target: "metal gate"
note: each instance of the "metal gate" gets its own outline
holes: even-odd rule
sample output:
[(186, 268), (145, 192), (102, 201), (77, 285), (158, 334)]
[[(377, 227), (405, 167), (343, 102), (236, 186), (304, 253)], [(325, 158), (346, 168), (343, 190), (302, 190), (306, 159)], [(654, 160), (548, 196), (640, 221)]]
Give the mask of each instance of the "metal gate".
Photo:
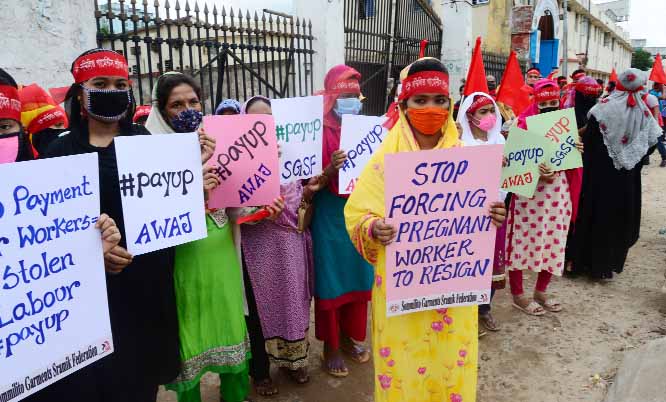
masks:
[(391, 94), (395, 89), (401, 70), (418, 58), (421, 40), (425, 39), (430, 41), (425, 55), (440, 58), (442, 29), (441, 22), (425, 0), (344, 0), (345, 30), (345, 56), (346, 64), (356, 68), (362, 75), (361, 87), (364, 95), (368, 98), (363, 112), (370, 115), (383, 115), (392, 99)]
[(204, 95), (202, 100), (205, 110), (214, 111), (217, 104), (224, 98), (233, 98), (241, 101), (258, 94), (275, 98), (310, 95), (313, 91), (312, 62), (313, 56), (311, 22), (285, 14), (266, 10), (259, 14), (215, 6), (210, 10), (206, 3), (201, 10), (197, 2), (191, 7), (188, 0), (181, 6), (181, 1), (177, 0), (154, 1), (142, 0), (120, 0), (116, 2), (95, 0), (95, 12), (98, 46), (115, 50), (128, 59), (134, 91), (140, 104), (150, 103), (152, 89), (157, 77), (168, 71), (178, 71), (191, 75), (200, 82)]

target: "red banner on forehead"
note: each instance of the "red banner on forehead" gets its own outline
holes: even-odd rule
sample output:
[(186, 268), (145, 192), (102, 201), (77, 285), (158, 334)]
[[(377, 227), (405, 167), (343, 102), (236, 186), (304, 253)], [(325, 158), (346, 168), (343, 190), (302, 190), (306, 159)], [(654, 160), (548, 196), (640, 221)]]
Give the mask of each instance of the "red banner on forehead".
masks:
[(327, 91), (327, 93), (334, 94), (361, 94), (360, 85), (358, 80), (352, 79), (344, 80), (337, 82), (330, 91)]
[(405, 100), (415, 95), (426, 93), (434, 93), (449, 96), (449, 78), (446, 73), (435, 71), (424, 71), (412, 75), (406, 78), (402, 83), (401, 92), (399, 96), (399, 100)]
[(64, 123), (66, 127), (68, 124), (68, 119), (66, 114), (64, 110), (59, 106), (57, 106), (52, 109), (46, 111), (42, 113), (38, 116), (33, 119), (27, 128), (27, 131), (32, 134), (33, 134), (60, 123)]
[(0, 119), (11, 119), (21, 122), (21, 104), (19, 97), (18, 91), (15, 87), (7, 85), (0, 85)]
[(468, 113), (472, 114), (476, 112), (479, 109), (484, 106), (492, 104), (493, 102), (490, 98), (483, 96), (478, 96), (470, 106), (468, 109)]
[(553, 100), (560, 100), (560, 91), (558, 87), (546, 86), (540, 91), (536, 92), (535, 97), (537, 103), (542, 102)]
[(128, 79), (129, 77), (127, 61), (123, 56), (113, 51), (101, 51), (80, 57), (75, 61), (72, 73), (76, 83), (81, 83), (89, 80), (95, 77), (104, 76), (113, 76), (122, 77)]
[(579, 81), (575, 86), (575, 90), (584, 94), (593, 96), (596, 95), (600, 95), (602, 88), (598, 83), (596, 84), (587, 83), (582, 83)]

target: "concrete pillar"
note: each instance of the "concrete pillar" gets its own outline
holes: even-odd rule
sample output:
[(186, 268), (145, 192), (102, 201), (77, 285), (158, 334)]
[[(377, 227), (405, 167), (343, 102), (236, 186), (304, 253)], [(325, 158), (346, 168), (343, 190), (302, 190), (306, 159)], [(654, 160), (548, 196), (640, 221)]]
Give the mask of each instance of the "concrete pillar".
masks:
[(450, 88), (452, 96), (456, 101), (459, 98), (458, 89), (466, 77), (474, 44), (472, 25), (472, 7), (463, 1), (455, 4), (441, 4), (438, 13), (442, 17), (443, 27), (443, 40), (441, 60), (446, 66), (449, 71), (450, 79)]
[(313, 44), (313, 48), (315, 52), (313, 59), (313, 80), (315, 89), (323, 89), (324, 78), (328, 70), (335, 65), (344, 63), (345, 46), (344, 27), (343, 0), (320, 0), (316, 1), (308, 0), (293, 0), (294, 14), (300, 18), (311, 19), (314, 39)]
[(96, 47), (96, 25), (94, 15), (94, 3), (90, 0), (24, 0), (20, 1), (10, 0), (0, 0), (0, 26), (2, 26), (2, 65), (16, 80), (20, 84), (36, 83), (46, 88), (68, 86), (73, 80), (69, 70), (74, 59), (84, 51)]

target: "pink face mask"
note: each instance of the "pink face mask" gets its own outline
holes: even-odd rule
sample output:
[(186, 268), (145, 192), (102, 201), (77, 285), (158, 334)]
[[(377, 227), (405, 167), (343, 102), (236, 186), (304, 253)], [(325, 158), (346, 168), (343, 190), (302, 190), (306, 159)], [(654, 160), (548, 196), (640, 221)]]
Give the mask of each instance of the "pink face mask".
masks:
[(488, 114), (488, 115), (479, 120), (477, 120), (471, 116), (470, 120), (474, 125), (483, 131), (487, 132), (492, 129), (495, 125), (497, 121), (497, 116), (494, 114)]
[(17, 132), (13, 134), (5, 135), (0, 135), (0, 164), (15, 162), (17, 158), (18, 154), (19, 146), (19, 136)]

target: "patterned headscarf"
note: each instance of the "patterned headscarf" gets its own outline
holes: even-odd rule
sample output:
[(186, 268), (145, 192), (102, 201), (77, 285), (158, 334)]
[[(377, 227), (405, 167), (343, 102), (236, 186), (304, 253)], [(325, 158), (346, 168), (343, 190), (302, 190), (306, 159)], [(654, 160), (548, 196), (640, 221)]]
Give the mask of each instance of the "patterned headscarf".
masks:
[(237, 100), (233, 99), (225, 99), (218, 105), (215, 111), (216, 116), (217, 115), (221, 115), (224, 110), (230, 110), (228, 109), (234, 110), (236, 114), (240, 114), (241, 112), (241, 105)]
[(660, 127), (640, 97), (640, 93), (647, 81), (646, 73), (633, 67), (619, 75), (616, 90), (590, 110), (588, 117), (594, 116), (597, 121), (610, 157), (616, 169), (633, 169), (647, 153), (648, 148), (656, 144), (661, 132)]

